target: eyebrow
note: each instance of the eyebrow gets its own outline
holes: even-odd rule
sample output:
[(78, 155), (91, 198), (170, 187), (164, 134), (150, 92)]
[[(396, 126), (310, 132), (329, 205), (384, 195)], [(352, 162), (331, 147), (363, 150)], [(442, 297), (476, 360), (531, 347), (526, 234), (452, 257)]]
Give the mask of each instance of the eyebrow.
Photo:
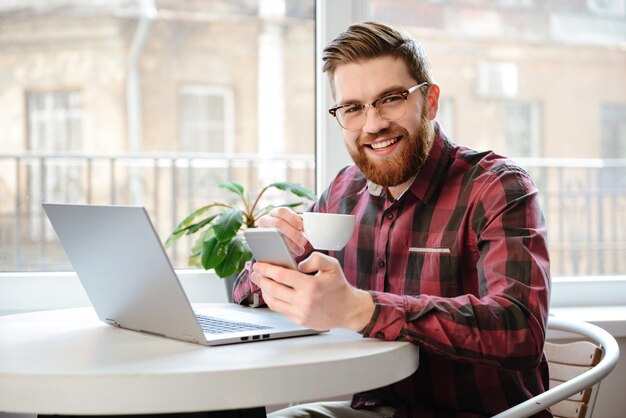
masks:
[[(367, 101), (367, 103), (371, 103), (373, 101), (392, 93), (396, 93), (407, 89), (407, 87), (400, 85), (394, 85), (396, 86), (389, 87), (379, 93), (373, 100)], [(353, 99), (348, 99), (337, 103), (338, 106), (342, 106), (348, 104), (355, 104), (363, 102)]]

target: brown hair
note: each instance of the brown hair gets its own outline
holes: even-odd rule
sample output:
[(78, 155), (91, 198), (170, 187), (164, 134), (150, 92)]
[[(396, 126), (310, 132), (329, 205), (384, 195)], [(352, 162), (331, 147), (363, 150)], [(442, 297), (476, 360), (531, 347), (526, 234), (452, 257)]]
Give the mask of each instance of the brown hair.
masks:
[(327, 72), (334, 95), (334, 73), (337, 67), (341, 65), (386, 56), (390, 56), (403, 59), (411, 75), (417, 83), (427, 82), (432, 85), (430, 63), (422, 46), (409, 34), (387, 25), (375, 22), (366, 22), (350, 26), (347, 30), (339, 35), (324, 49), (322, 57), (323, 63), (323, 72)]

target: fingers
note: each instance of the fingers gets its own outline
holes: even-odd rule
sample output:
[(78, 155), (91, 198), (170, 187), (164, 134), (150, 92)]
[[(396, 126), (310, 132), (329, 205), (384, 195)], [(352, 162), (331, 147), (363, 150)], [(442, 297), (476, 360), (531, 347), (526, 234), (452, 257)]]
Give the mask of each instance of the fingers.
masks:
[(301, 273), (295, 270), (267, 263), (259, 262), (254, 263), (251, 277), (253, 282), (254, 282), (260, 287), (262, 286), (254, 280), (262, 281), (263, 279), (269, 280), (274, 283), (264, 282), (265, 286), (274, 290), (279, 289), (275, 284), (293, 289), (301, 278)]
[[(361, 317), (357, 318), (359, 322), (354, 321), (355, 312), (360, 313), (359, 305), (352, 302), (359, 296), (346, 280), (338, 261), (329, 256), (319, 252), (315, 252), (300, 264), (301, 271), (281, 267), (266, 263), (258, 262), (254, 263), (251, 276), (252, 281), (260, 287), (265, 301), (270, 309), (281, 313), (297, 324), (316, 329), (327, 329), (339, 326), (359, 330), (363, 328)], [(305, 272), (316, 272), (315, 276), (307, 276)], [(372, 316), (370, 311), (367, 320)]]
[[(306, 304), (306, 295), (312, 293), (307, 288), (306, 284), (308, 277), (297, 271), (276, 266), (268, 263), (256, 262), (253, 267), (251, 278), (254, 283), (258, 285), (261, 289), (264, 301), (271, 310), (281, 313), (297, 324), (305, 326), (305, 321), (308, 310), (302, 308), (303, 303)], [(292, 285), (299, 285), (295, 289)]]
[(342, 270), (338, 261), (338, 260), (332, 257), (322, 253), (315, 251), (306, 259), (299, 263), (298, 268), (301, 272), (309, 274), (319, 272), (338, 271)]
[(303, 222), (300, 216), (290, 209), (285, 207), (273, 208), (267, 215), (260, 218), (258, 223), (259, 227), (266, 228), (277, 228), (281, 233), (285, 239), (287, 245), (292, 253), (296, 255), (300, 255), (304, 253), (308, 241), (303, 232)]

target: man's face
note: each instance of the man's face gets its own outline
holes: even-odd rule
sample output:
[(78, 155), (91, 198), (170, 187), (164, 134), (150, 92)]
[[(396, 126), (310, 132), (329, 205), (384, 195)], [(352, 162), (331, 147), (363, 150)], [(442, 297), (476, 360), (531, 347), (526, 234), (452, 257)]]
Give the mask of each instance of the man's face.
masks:
[[(409, 95), (406, 104), (406, 113), (400, 119), (389, 121), (382, 119), (372, 107), (366, 107), (367, 115), (365, 124), (360, 130), (354, 131), (343, 129), (344, 137), (348, 151), (357, 166), (368, 179), (381, 186), (392, 187), (404, 183), (417, 173), (426, 160), (432, 140), (432, 121), (436, 114), (436, 98), (434, 109), (428, 107), (420, 89)], [(388, 93), (405, 90), (419, 83), (411, 77), (403, 60), (387, 56), (356, 63), (345, 64), (337, 67), (334, 74), (334, 91), (337, 104), (354, 103), (367, 104)]]

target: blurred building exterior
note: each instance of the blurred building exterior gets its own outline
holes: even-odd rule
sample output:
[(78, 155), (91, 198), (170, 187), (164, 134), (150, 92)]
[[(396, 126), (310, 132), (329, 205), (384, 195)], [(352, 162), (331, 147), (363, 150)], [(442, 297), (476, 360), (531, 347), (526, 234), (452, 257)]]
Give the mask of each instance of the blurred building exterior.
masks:
[[(236, 180), (254, 189), (264, 182), (288, 179), (314, 189), (315, 74), (314, 51), (314, 1), (281, 0), (143, 1), (6, 0), (0, 3), (0, 176), (0, 271), (68, 268), (38, 206), (42, 200), (146, 205), (163, 236), (185, 213), (218, 195), (215, 185), (224, 180)], [(425, 0), (419, 1), (369, 0), (372, 19), (403, 26), (423, 44), (432, 62), (434, 76), (442, 91), (439, 118), (448, 134), (460, 143), (510, 156), (529, 170), (541, 190), (555, 275), (614, 275), (626, 273), (626, 0)]]

